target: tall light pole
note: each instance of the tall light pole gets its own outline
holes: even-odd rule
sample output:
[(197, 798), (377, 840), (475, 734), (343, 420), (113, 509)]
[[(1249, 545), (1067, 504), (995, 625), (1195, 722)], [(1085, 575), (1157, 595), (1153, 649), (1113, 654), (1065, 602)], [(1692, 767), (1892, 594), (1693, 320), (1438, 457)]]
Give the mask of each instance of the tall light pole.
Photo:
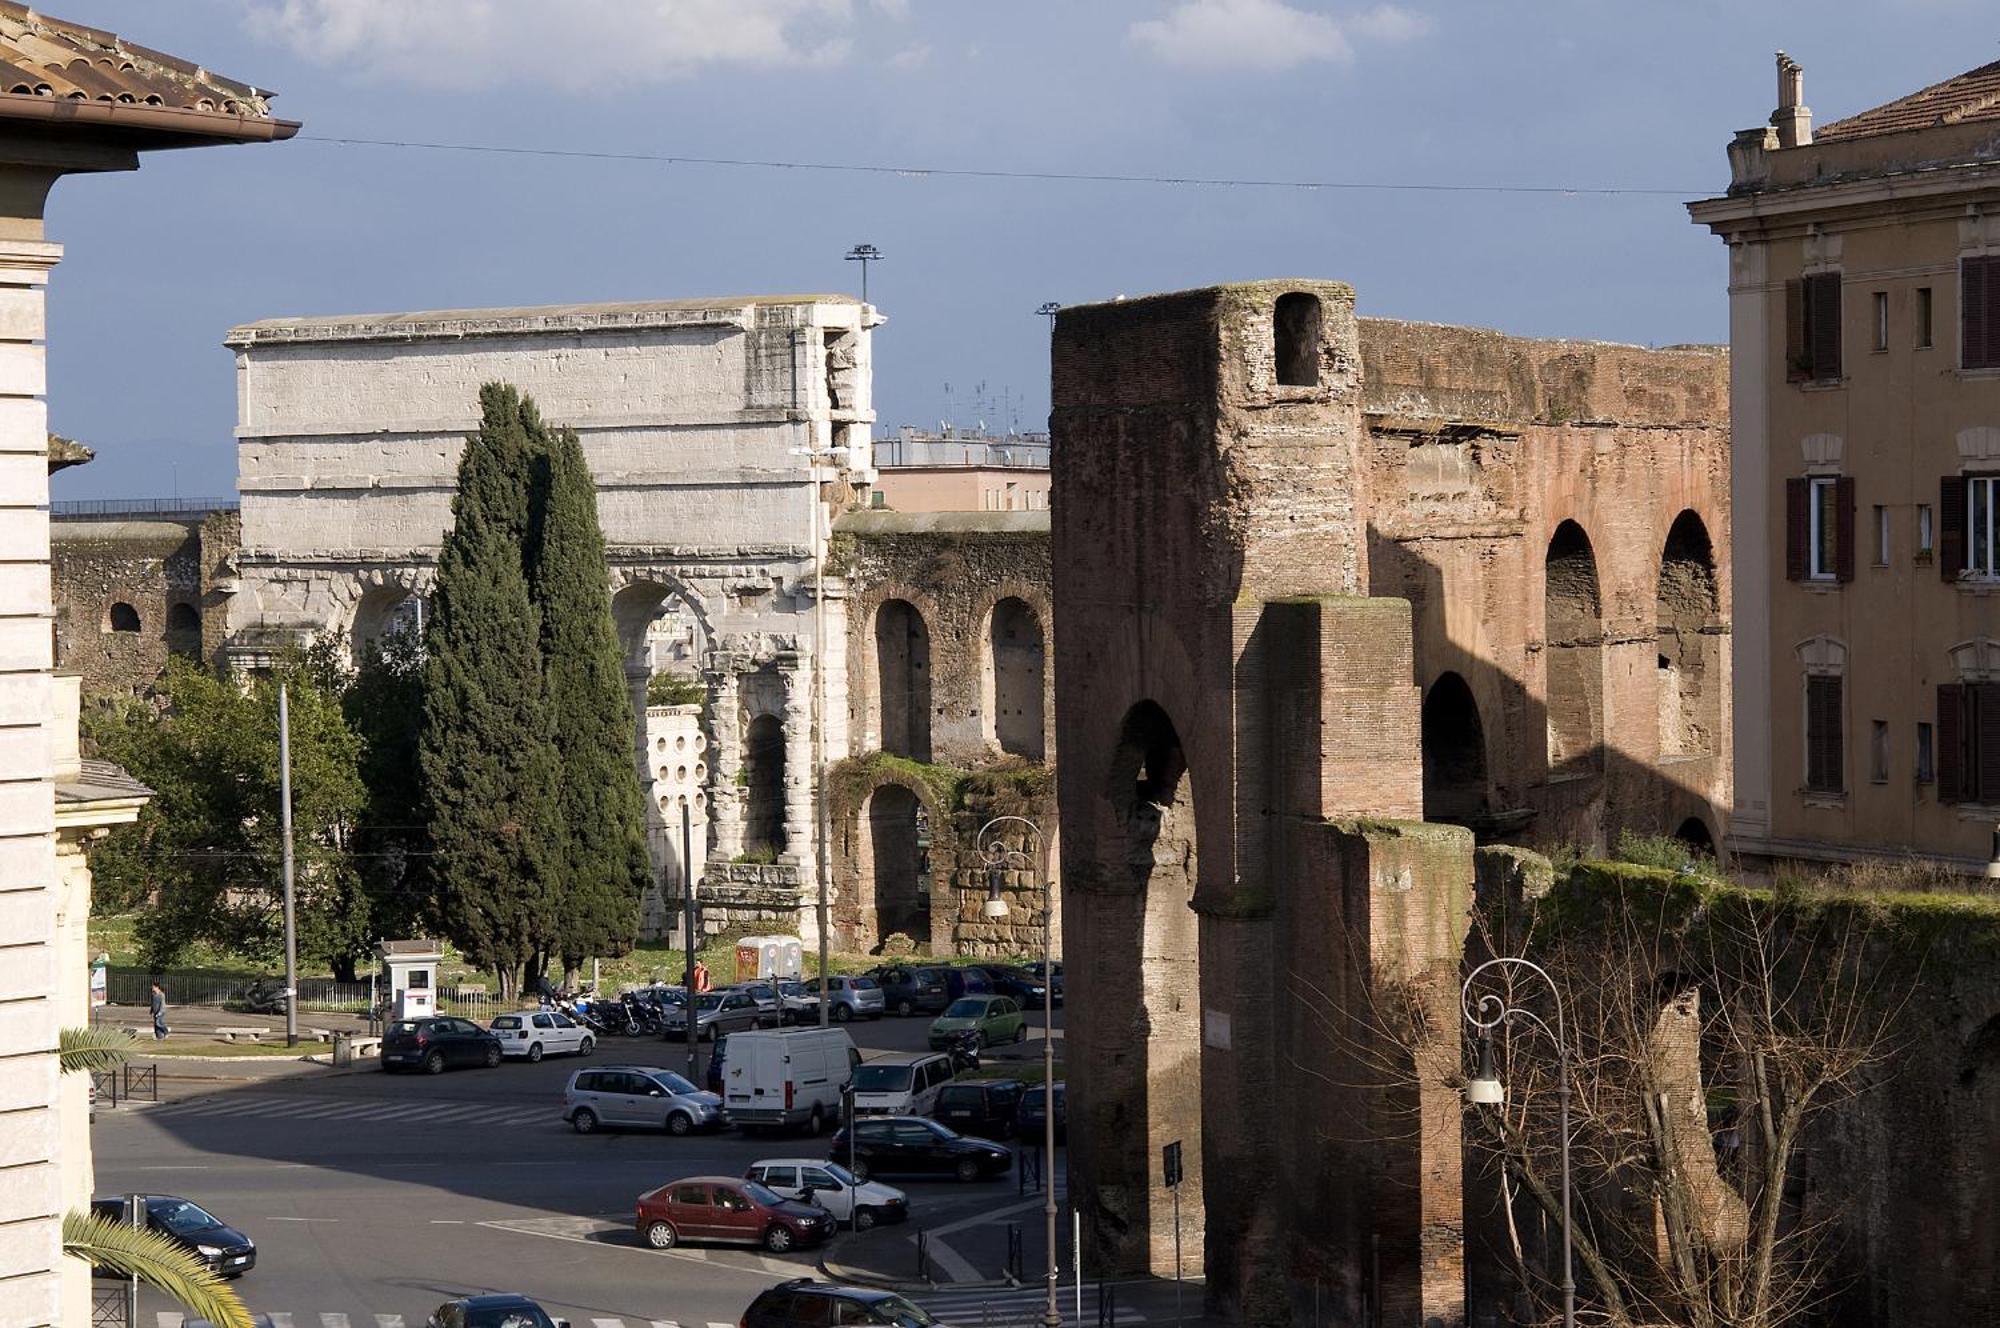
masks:
[(1055, 318), (1060, 311), (1062, 307), (1058, 302), (1045, 301), (1035, 311), (1037, 315), (1045, 317), (1049, 320), (1051, 335), (1052, 337)]
[(845, 260), (860, 262), (862, 270), (862, 304), (869, 304), (868, 286), (869, 266), (872, 262), (880, 261), (885, 257), (875, 245), (867, 243), (854, 245), (845, 256)]
[[(989, 918), (1007, 917), (1008, 907), (999, 894), (1003, 876), (1010, 867), (1031, 867), (1043, 892), (1042, 923), (1044, 1022), (1043, 1052), (1044, 1096), (1043, 1180), (1047, 1262), (1046, 1297), (1042, 1322), (1046, 1328), (1063, 1328), (1059, 1306), (1058, 1213), (1052, 1177), (1057, 1109), (1053, 1041), (1053, 917), (1054, 885), (1049, 872), (1046, 840), (1038, 823), (1021, 816), (1004, 816), (989, 821), (980, 829), (977, 848), (987, 868), (989, 896), (983, 912)], [(1012, 831), (1031, 841), (1032, 853), (1011, 847), (1003, 836)]]
[(288, 687), (281, 682), (279, 701), (281, 804), (281, 824), (283, 847), (282, 905), (286, 971), (285, 988), (286, 1045), (294, 1048), (298, 1043), (295, 893), (295, 863), (292, 808), (288, 699)]
[[(1575, 1289), (1572, 1252), (1571, 1153), (1569, 1054), (1560, 992), (1548, 973), (1538, 965), (1522, 957), (1500, 957), (1483, 962), (1470, 973), (1461, 989), (1461, 1008), (1466, 1023), (1476, 1033), (1479, 1057), (1474, 1076), (1467, 1081), (1466, 1099), (1475, 1105), (1499, 1107), (1504, 1104), (1506, 1091), (1495, 1070), (1492, 1055), (1492, 1030), (1517, 1019), (1538, 1028), (1555, 1043), (1558, 1060), (1558, 1093), (1560, 1108), (1562, 1236), (1563, 1246), (1562, 1282), (1563, 1328), (1575, 1328)], [(1488, 969), (1511, 974), (1516, 968), (1541, 979), (1554, 1001), (1555, 1023), (1553, 1027), (1530, 1010), (1514, 1005), (1500, 995), (1484, 993), (1473, 1003), (1473, 986)]]

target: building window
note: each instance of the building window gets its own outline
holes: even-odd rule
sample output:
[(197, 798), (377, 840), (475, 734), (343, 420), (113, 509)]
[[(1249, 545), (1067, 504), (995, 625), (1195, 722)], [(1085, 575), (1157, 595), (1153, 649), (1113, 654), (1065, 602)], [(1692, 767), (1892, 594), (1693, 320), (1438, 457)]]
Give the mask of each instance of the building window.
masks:
[(2000, 476), (1966, 477), (1966, 536), (1967, 554), (1965, 566), (1968, 575), (1990, 577), (2000, 571), (2000, 558), (1996, 558), (1996, 501), (2000, 501)]
[(1321, 303), (1316, 294), (1293, 292), (1278, 297), (1274, 307), (1274, 345), (1277, 385), (1313, 387), (1319, 384), (1321, 318)]
[(1916, 780), (1920, 783), (1930, 783), (1935, 781), (1934, 728), (1930, 722), (1919, 722), (1916, 726)]
[(108, 611), (108, 631), (125, 633), (138, 633), (141, 629), (141, 617), (130, 603), (118, 602), (112, 604)]
[(1871, 783), (1886, 783), (1889, 777), (1889, 726), (1886, 720), (1873, 720), (1871, 726), (1870, 765)]
[(1837, 675), (1813, 674), (1806, 678), (1806, 788), (1809, 792), (1838, 794), (1844, 790), (1843, 678)]
[(1927, 557), (1933, 553), (1934, 547), (1933, 520), (1933, 508), (1927, 504), (1917, 506), (1917, 551), (1919, 555)]
[(1787, 381), (1827, 381), (1841, 378), (1841, 328), (1840, 319), (1841, 273), (1833, 272), (1816, 274), (1786, 282), (1787, 318)]
[(2000, 682), (1987, 681), (1940, 685), (1937, 690), (1937, 778), (1940, 802), (2000, 805)]
[(1888, 350), (1889, 334), (1889, 301), (1887, 292), (1877, 291), (1873, 295), (1874, 329), (1874, 350), (1879, 352)]
[(1854, 573), (1854, 483), (1849, 477), (1814, 476), (1787, 480), (1787, 577), (1796, 581), (1852, 581)]
[(1916, 288), (1914, 342), (1916, 348), (1930, 348), (1933, 344), (1933, 290), (1929, 287)]
[(1890, 521), (1888, 509), (1885, 505), (1875, 505), (1873, 509), (1875, 520), (1877, 551), (1873, 565), (1886, 568), (1890, 560)]
[(1961, 260), (1961, 291), (1960, 314), (1961, 340), (1961, 367), (1967, 369), (2000, 367), (2000, 257), (1969, 257)]

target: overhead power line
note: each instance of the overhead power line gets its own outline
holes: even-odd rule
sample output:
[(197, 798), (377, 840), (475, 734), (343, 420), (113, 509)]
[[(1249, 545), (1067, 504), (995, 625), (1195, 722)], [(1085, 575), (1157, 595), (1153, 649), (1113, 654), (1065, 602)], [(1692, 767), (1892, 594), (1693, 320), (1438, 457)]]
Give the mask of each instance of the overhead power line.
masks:
[(775, 171), (801, 171), (924, 178), (986, 179), (991, 180), (1316, 191), (1361, 191), (1451, 194), (1495, 194), (1573, 196), (1660, 196), (1681, 199), (1703, 196), (1713, 190), (1646, 187), (1285, 179), (1185, 176), (973, 167), (939, 167), (727, 157), (362, 138), (301, 134), (295, 140), (350, 147), (394, 148), (482, 154)]

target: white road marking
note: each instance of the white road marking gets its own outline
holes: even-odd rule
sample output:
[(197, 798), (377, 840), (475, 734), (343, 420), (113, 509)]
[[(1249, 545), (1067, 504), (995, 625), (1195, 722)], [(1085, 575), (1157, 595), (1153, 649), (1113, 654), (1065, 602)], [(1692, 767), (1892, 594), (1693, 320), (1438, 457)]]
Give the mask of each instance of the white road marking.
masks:
[(625, 1328), (625, 1321), (621, 1318), (616, 1319), (597, 1317), (592, 1319), (593, 1328)]
[(378, 1328), (404, 1328), (405, 1321), (400, 1314), (376, 1314), (374, 1317)]
[(166, 1311), (159, 1311), (156, 1316), (158, 1328), (181, 1328), (184, 1322), (184, 1317), (180, 1312)]
[(266, 1316), (269, 1320), (272, 1328), (293, 1328), (293, 1319), (289, 1313), (272, 1313)]
[(275, 1216), (262, 1219), (269, 1221), (309, 1223), (337, 1223), (341, 1219), (326, 1217)]
[(343, 1313), (320, 1313), (322, 1328), (351, 1328), (349, 1317)]
[(671, 1321), (655, 1320), (650, 1323), (649, 1328), (681, 1328), (677, 1321)]
[(461, 1225), (465, 1224), (465, 1220), (461, 1219), (432, 1219), (429, 1224), (436, 1225)]

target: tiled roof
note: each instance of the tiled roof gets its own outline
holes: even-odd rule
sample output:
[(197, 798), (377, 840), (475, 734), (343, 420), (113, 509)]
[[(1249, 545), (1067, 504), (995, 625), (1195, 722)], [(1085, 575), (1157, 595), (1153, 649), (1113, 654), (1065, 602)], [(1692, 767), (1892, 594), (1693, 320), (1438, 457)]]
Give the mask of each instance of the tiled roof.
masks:
[(133, 777), (121, 767), (111, 762), (94, 759), (83, 759), (79, 773), (73, 778), (56, 781), (56, 800), (60, 803), (76, 803), (125, 800), (152, 797), (154, 790)]
[(1815, 130), (1814, 142), (1850, 140), (1936, 126), (1981, 121), (2000, 121), (2000, 62), (1994, 62), (1891, 102)]

